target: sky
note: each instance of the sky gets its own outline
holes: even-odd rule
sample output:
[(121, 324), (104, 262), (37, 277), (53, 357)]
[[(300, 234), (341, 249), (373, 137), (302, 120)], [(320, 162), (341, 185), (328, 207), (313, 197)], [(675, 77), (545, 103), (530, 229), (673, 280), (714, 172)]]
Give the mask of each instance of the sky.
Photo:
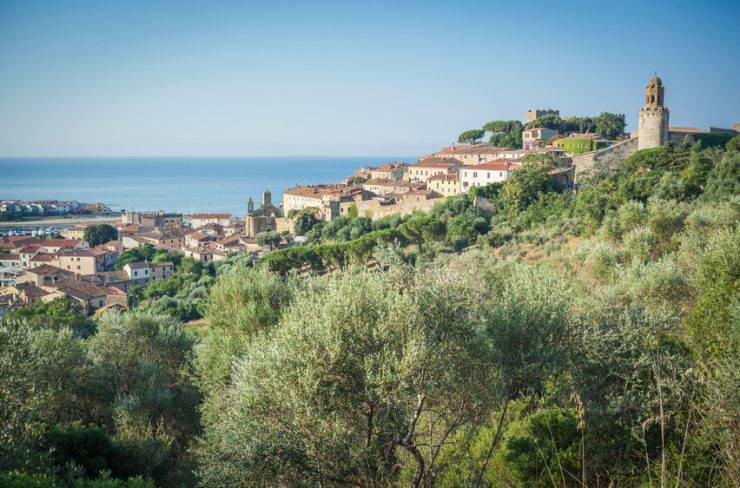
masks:
[(646, 83), (656, 71), (664, 81), (672, 126), (729, 127), (740, 120), (740, 2), (734, 1), (513, 1), (352, 1), (129, 1), (0, 0), (0, 156), (118, 156), (361, 155), (424, 154), (454, 141), (459, 133), (496, 119), (523, 119), (528, 108), (559, 108), (561, 115), (594, 115), (604, 111), (626, 114), (629, 130), (635, 130)]

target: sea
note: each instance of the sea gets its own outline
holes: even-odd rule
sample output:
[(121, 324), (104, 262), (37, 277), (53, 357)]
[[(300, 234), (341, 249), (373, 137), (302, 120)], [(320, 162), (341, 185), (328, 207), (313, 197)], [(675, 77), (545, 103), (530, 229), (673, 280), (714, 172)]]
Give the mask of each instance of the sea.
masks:
[(44, 199), (75, 200), (87, 203), (102, 203), (114, 210), (162, 210), (170, 212), (194, 213), (217, 212), (244, 215), (250, 196), (258, 206), (265, 190), (271, 191), (273, 203), (279, 204), (283, 192), (296, 185), (338, 182), (350, 175), (358, 168), (379, 165), (392, 161), (414, 162), (416, 156), (363, 157), (350, 156), (346, 157), (47, 157), (0, 157), (0, 199)]

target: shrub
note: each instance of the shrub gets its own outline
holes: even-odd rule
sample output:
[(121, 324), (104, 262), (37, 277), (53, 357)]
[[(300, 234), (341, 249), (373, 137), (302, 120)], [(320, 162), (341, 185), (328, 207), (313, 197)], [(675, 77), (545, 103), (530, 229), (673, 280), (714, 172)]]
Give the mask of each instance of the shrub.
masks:
[(654, 236), (648, 227), (641, 227), (633, 230), (626, 234), (623, 238), (623, 249), (628, 257), (632, 260), (644, 262), (650, 260), (655, 253), (657, 244)]

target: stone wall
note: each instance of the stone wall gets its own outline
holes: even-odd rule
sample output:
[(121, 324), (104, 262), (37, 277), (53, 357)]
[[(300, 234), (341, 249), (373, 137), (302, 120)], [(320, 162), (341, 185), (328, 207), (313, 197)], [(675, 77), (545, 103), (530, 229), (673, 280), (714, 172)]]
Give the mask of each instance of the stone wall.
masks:
[(573, 163), (576, 169), (576, 182), (581, 181), (589, 175), (599, 171), (612, 171), (628, 157), (635, 153), (638, 149), (638, 138), (636, 137), (618, 143), (603, 149), (599, 150), (572, 156)]

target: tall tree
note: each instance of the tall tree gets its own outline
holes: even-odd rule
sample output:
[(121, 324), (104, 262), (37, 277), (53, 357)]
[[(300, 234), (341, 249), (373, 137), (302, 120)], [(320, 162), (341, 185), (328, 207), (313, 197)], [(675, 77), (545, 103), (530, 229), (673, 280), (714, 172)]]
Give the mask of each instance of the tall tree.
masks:
[(84, 235), (83, 239), (92, 247), (114, 240), (118, 239), (118, 231), (112, 226), (108, 224), (94, 224), (86, 227), (84, 231)]

